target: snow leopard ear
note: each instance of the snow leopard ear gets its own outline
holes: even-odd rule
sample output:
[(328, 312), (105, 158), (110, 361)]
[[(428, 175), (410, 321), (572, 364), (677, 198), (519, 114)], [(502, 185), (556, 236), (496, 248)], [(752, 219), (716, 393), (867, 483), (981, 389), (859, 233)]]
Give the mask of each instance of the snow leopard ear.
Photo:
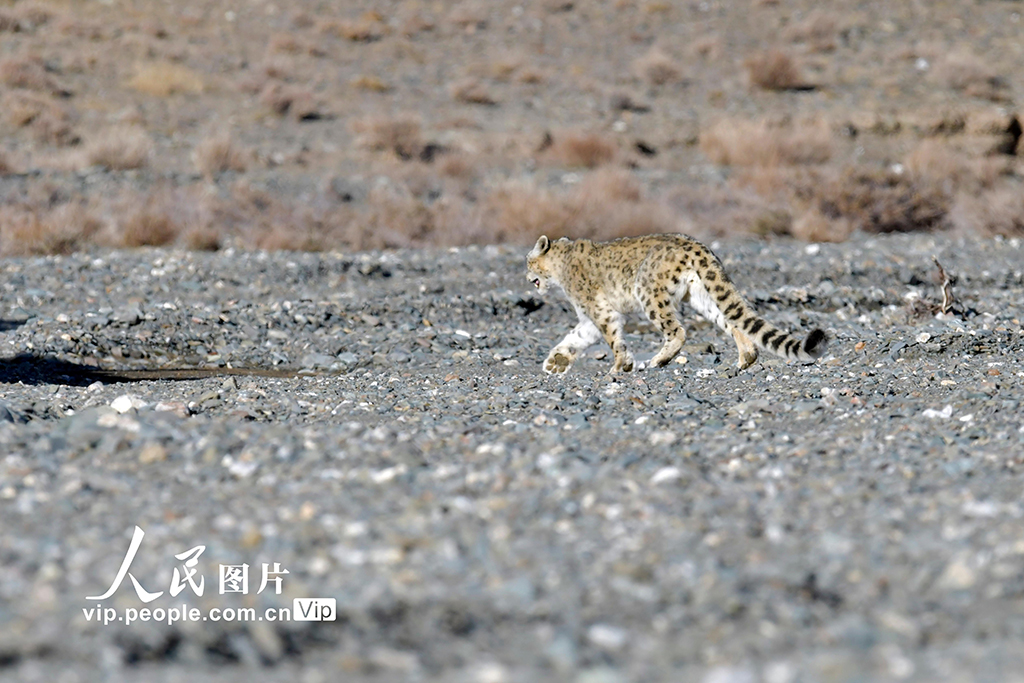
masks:
[(537, 255), (542, 255), (546, 253), (550, 248), (550, 239), (546, 236), (541, 236), (537, 241), (535, 245), (534, 250)]

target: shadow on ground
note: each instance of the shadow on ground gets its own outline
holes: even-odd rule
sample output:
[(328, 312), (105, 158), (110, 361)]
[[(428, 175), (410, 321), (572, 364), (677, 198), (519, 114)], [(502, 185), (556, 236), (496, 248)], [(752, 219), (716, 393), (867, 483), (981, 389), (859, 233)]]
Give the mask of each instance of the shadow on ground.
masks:
[(222, 376), (256, 376), (282, 378), (296, 377), (299, 373), (290, 369), (234, 368), (217, 367), (209, 368), (151, 368), (119, 369), (101, 368), (72, 363), (51, 357), (31, 354), (21, 354), (14, 357), (0, 360), (0, 384), (18, 384), (36, 385), (51, 384), (74, 386), (87, 386), (96, 382), (107, 384), (149, 381), (177, 381), (194, 380)]

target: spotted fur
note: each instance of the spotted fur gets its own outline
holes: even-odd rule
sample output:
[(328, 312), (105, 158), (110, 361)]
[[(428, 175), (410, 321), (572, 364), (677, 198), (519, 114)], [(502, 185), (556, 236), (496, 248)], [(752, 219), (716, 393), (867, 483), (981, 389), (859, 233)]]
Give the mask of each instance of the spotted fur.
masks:
[(687, 338), (679, 316), (682, 303), (689, 303), (697, 312), (732, 335), (739, 353), (738, 368), (746, 368), (756, 361), (759, 348), (787, 359), (810, 362), (821, 356), (827, 344), (826, 333), (816, 328), (802, 341), (779, 329), (756, 314), (731, 282), (718, 258), (704, 244), (683, 235), (653, 235), (597, 243), (584, 239), (551, 241), (542, 235), (527, 257), (528, 278), (543, 294), (552, 283), (562, 289), (576, 310), (580, 322), (548, 355), (543, 367), (547, 373), (565, 373), (582, 351), (604, 338), (614, 353), (613, 373), (632, 371), (635, 361), (623, 342), (623, 326), (627, 313), (643, 313), (663, 334), (663, 345), (651, 361), (651, 366), (664, 366), (677, 356)]

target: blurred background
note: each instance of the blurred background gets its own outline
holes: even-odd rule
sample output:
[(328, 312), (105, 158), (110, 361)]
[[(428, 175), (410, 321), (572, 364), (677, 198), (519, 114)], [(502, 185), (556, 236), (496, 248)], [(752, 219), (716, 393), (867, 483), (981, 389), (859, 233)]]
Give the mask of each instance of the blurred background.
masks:
[(863, 233), (930, 230), (1009, 236), (1024, 233), (1024, 149), (1018, 105), (1024, 93), (1024, 2), (1010, 0), (873, 2), (661, 0), (511, 0), (336, 2), (317, 0), (88, 0), (0, 0), (0, 248), (6, 255), (57, 253), (108, 246), (176, 245), (192, 249), (365, 249), (503, 242), (529, 245), (540, 233), (601, 238), (666, 230), (717, 237), (728, 234), (791, 235), (803, 240), (840, 241)]

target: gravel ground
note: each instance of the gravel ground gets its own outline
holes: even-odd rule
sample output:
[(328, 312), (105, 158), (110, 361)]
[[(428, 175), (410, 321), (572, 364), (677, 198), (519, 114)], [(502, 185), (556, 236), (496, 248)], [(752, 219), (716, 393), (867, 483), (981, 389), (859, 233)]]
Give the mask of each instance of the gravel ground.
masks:
[[(596, 348), (565, 377), (542, 374), (542, 357), (575, 323), (568, 305), (553, 294), (538, 300), (524, 278), (524, 250), (501, 248), (359, 254), (120, 252), (4, 261), (0, 266), (0, 399), (0, 677), (33, 680), (265, 680), (614, 681), (703, 680), (719, 683), (880, 680), (1024, 680), (1024, 456), (1021, 399), (1024, 299), (1021, 244), (916, 235), (856, 239), (842, 245), (734, 242), (713, 245), (742, 290), (768, 319), (797, 331), (821, 325), (834, 337), (830, 352), (814, 366), (799, 366), (768, 358), (737, 375), (732, 341), (702, 321), (691, 324), (685, 364), (609, 379), (606, 352)], [(148, 607), (292, 607), (292, 598), (335, 597), (336, 621), (98, 623), (83, 608), (144, 608), (129, 579), (107, 601), (86, 601), (107, 589), (122, 563), (136, 524), (146, 532), (130, 571), (147, 591), (166, 591)], [(168, 595), (182, 552), (200, 545), (205, 594)], [(935, 316), (932, 254), (957, 275), (958, 315)], [(218, 593), (219, 564), (250, 564), (249, 594)], [(639, 360), (653, 356), (658, 338), (641, 325), (628, 335)], [(257, 592), (263, 562), (287, 569), (280, 587)]]

